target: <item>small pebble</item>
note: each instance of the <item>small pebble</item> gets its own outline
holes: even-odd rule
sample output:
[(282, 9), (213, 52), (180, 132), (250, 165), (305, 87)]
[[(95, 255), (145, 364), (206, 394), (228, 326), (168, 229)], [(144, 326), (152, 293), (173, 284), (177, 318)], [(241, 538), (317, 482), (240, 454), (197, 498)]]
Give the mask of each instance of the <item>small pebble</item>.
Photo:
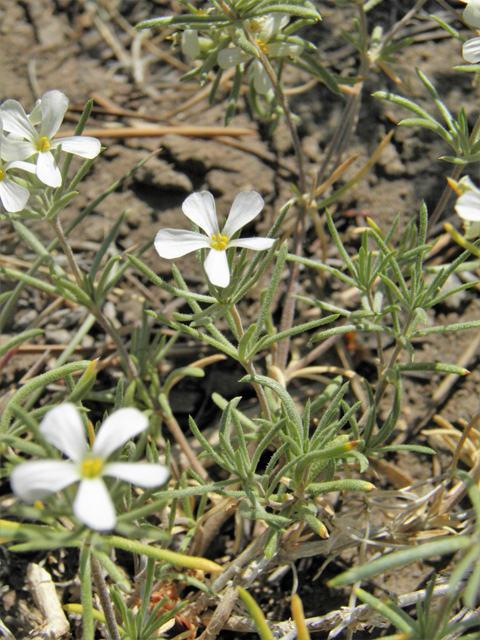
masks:
[(55, 329), (49, 328), (51, 329), (46, 329), (45, 334), (45, 338), (48, 343), (61, 344), (69, 344), (71, 337), (71, 333), (64, 329), (59, 329), (55, 328)]

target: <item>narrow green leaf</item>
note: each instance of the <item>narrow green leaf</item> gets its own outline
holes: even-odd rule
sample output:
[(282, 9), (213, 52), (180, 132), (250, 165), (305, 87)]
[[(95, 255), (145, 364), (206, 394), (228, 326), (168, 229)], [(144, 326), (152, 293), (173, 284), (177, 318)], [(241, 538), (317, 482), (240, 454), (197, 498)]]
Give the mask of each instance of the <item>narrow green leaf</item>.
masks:
[(177, 378), (182, 378), (188, 376), (200, 378), (205, 376), (204, 370), (199, 367), (187, 366), (176, 369), (169, 374), (163, 384), (163, 391), (167, 396), (173, 381)]
[(172, 294), (180, 297), (210, 304), (217, 303), (216, 299), (212, 297), (184, 291), (170, 285), (157, 275), (135, 256), (130, 254), (126, 254), (126, 258), (154, 284), (159, 287)]
[(337, 491), (370, 491), (376, 488), (372, 483), (363, 480), (347, 479), (331, 481), (326, 482), (314, 483), (309, 484), (305, 489), (305, 494), (319, 495)]
[(458, 323), (447, 325), (443, 325), (431, 327), (415, 331), (415, 333), (410, 336), (410, 339), (421, 337), (432, 334), (440, 333), (453, 332), (475, 328), (480, 327), (480, 320), (473, 321), (462, 323)]
[(225, 118), (224, 122), (226, 127), (229, 124), (235, 112), (240, 93), (242, 82), (243, 74), (243, 70), (241, 65), (237, 65), (235, 69), (235, 74), (233, 80), (232, 86), (225, 111)]
[(126, 217), (128, 211), (123, 211), (113, 225), (102, 243), (93, 260), (89, 272), (89, 274), (93, 282), (101, 262), (108, 249), (117, 236), (118, 232)]
[(423, 371), (438, 372), (449, 373), (459, 375), (465, 375), (469, 373), (468, 369), (455, 365), (446, 363), (424, 362), (415, 362), (413, 363), (398, 363), (398, 368), (400, 372), (417, 371)]
[(291, 337), (300, 333), (304, 333), (312, 329), (334, 321), (339, 317), (338, 314), (333, 314), (310, 322), (295, 326), (290, 329), (280, 332), (272, 336), (266, 336), (257, 343), (248, 354), (247, 359), (250, 360), (256, 352), (287, 337)]
[(266, 619), (257, 603), (249, 593), (241, 587), (237, 587), (238, 593), (243, 603), (253, 620), (261, 640), (274, 640), (274, 637), (269, 627)]
[(356, 588), (355, 593), (359, 598), (362, 601), (386, 618), (409, 638), (415, 626), (414, 620), (409, 617), (408, 618), (411, 622), (407, 622), (404, 618), (397, 610), (401, 611), (399, 608), (394, 606), (393, 603), (382, 601), (360, 588)]
[(34, 328), (22, 332), (19, 334), (11, 338), (2, 344), (0, 346), (0, 357), (15, 347), (34, 337), (43, 333), (43, 329), (38, 328)]
[(44, 388), (47, 385), (68, 375), (78, 371), (83, 371), (92, 364), (90, 361), (77, 361), (47, 372), (31, 379), (15, 392), (8, 402), (4, 409), (0, 424), (0, 433), (4, 433), (7, 431), (11, 415), (11, 405), (21, 403), (32, 393), (36, 390)]
[(430, 542), (418, 545), (407, 549), (386, 554), (380, 558), (352, 569), (334, 578), (328, 582), (328, 586), (337, 587), (345, 586), (360, 580), (368, 579), (374, 576), (384, 574), (385, 572), (412, 564), (420, 560), (423, 561), (444, 555), (449, 555), (461, 550), (465, 550), (472, 546), (472, 542), (470, 536), (464, 535), (453, 536), (453, 535)]
[(238, 348), (238, 353), (239, 361), (244, 362), (248, 359), (247, 352), (249, 345), (256, 330), (257, 325), (254, 323), (252, 323), (244, 334), (239, 341)]
[(281, 384), (269, 377), (257, 375), (247, 375), (239, 381), (242, 382), (247, 382), (256, 383), (271, 389), (275, 392), (282, 402), (288, 417), (295, 426), (295, 427), (301, 438), (303, 431), (303, 427), (301, 419), (295, 404), (293, 400), (286, 390)]
[(376, 452), (393, 452), (401, 450), (409, 451), (413, 451), (419, 453), (430, 455), (437, 455), (436, 451), (428, 447), (419, 445), (403, 445), (399, 444), (397, 445), (386, 446), (375, 448)]
[(78, 191), (70, 191), (53, 203), (45, 217), (46, 220), (50, 220), (54, 218), (58, 213), (58, 212), (62, 210), (69, 204), (72, 199), (78, 195)]

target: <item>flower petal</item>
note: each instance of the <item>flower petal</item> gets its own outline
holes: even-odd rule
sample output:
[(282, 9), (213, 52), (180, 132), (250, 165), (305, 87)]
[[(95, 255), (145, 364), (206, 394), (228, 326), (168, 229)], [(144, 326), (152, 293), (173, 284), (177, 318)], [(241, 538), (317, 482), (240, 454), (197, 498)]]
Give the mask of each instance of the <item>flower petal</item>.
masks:
[(256, 191), (242, 191), (235, 197), (225, 225), (221, 233), (229, 238), (237, 231), (244, 226), (258, 215), (264, 206), (264, 200)]
[(258, 251), (269, 249), (275, 243), (275, 239), (268, 238), (262, 237), (258, 237), (254, 238), (249, 238), (234, 240), (229, 242), (229, 246), (235, 246), (244, 248), (251, 249)]
[(30, 195), (28, 189), (16, 183), (12, 180), (6, 177), (0, 181), (0, 199), (7, 212), (17, 212), (23, 209)]
[(181, 39), (181, 47), (182, 53), (192, 59), (197, 59), (200, 55), (200, 47), (198, 35), (198, 31), (194, 29), (187, 29), (183, 31)]
[(164, 466), (159, 464), (143, 463), (114, 462), (106, 465), (103, 472), (103, 475), (114, 477), (140, 487), (147, 488), (153, 488), (162, 486), (166, 482), (170, 475), (169, 470)]
[(238, 47), (234, 47), (232, 48), (225, 48), (221, 50), (218, 54), (217, 59), (219, 66), (223, 69), (227, 69), (240, 64), (246, 61), (250, 57), (243, 50)]
[(304, 47), (301, 45), (294, 44), (286, 42), (274, 42), (265, 46), (265, 53), (270, 57), (289, 57), (296, 58), (300, 56), (303, 51)]
[(52, 153), (50, 151), (38, 152), (36, 165), (37, 167), (36, 173), (38, 178), (47, 185), (53, 187), (59, 187), (61, 184), (61, 174)]
[(183, 203), (182, 208), (184, 214), (192, 221), (205, 231), (210, 238), (219, 231), (218, 226), (218, 222), (216, 212), (215, 201), (212, 194), (207, 191), (192, 193)]
[(462, 54), (465, 60), (471, 63), (476, 63), (480, 61), (480, 38), (473, 38), (464, 43), (462, 49)]
[(212, 249), (204, 262), (204, 267), (210, 281), (213, 284), (220, 287), (227, 287), (230, 281), (230, 274), (226, 251), (224, 250), (218, 250)]
[(52, 145), (53, 148), (61, 145), (62, 151), (90, 159), (95, 158), (100, 153), (101, 145), (99, 140), (90, 136), (71, 136), (67, 137), (56, 139)]
[(472, 222), (468, 221), (464, 221), (465, 239), (469, 240), (472, 239), (477, 239), (480, 235), (480, 221)]
[(100, 456), (105, 459), (114, 451), (120, 448), (129, 440), (143, 431), (148, 427), (148, 421), (145, 415), (135, 408), (124, 408), (112, 413), (104, 422), (101, 426), (96, 436), (92, 449), (93, 453)]
[(480, 4), (474, 0), (470, 0), (467, 6), (463, 12), (463, 18), (467, 24), (471, 26), (476, 28), (480, 28)]
[(262, 36), (265, 32), (265, 38), (264, 42), (267, 42), (282, 29), (287, 26), (290, 20), (289, 14), (282, 12), (275, 12), (270, 14), (266, 17), (263, 25), (261, 30)]
[(8, 162), (4, 167), (5, 171), (13, 168), (17, 169), (21, 169), (28, 172), (32, 173), (36, 173), (36, 165), (32, 163), (16, 160), (17, 161)]
[(201, 248), (211, 246), (209, 239), (205, 235), (191, 231), (172, 229), (162, 229), (157, 234), (154, 243), (156, 249), (160, 257), (168, 259), (176, 258)]
[(42, 116), (40, 128), (40, 137), (44, 136), (49, 140), (53, 137), (58, 130), (63, 120), (66, 111), (68, 107), (68, 99), (65, 94), (57, 90), (52, 90), (43, 94), (40, 105)]
[(37, 133), (30, 121), (29, 121), (23, 108), (17, 100), (8, 99), (1, 105), (0, 110), (5, 130), (19, 135), (33, 142), (37, 137)]
[(472, 38), (463, 44), (462, 51), (462, 55), (467, 62), (480, 62), (480, 38)]
[(29, 141), (23, 141), (13, 140), (10, 138), (2, 137), (1, 155), (2, 159), (9, 162), (11, 161), (24, 160), (37, 153), (35, 146)]
[(36, 102), (34, 107), (31, 113), (27, 116), (32, 125), (36, 126), (40, 124), (41, 122), (41, 101), (39, 98)]
[(36, 460), (23, 463), (14, 468), (10, 476), (10, 482), (13, 492), (19, 497), (26, 502), (32, 503), (45, 497), (47, 495), (59, 491), (80, 479), (78, 471), (75, 465), (68, 461), (56, 460)]
[(74, 461), (77, 462), (85, 455), (87, 448), (85, 433), (85, 429), (78, 409), (72, 403), (63, 403), (48, 411), (45, 415), (40, 425), (39, 430), (46, 440)]
[(73, 513), (80, 521), (92, 529), (100, 531), (107, 531), (114, 528), (116, 521), (116, 515), (113, 503), (104, 482), (100, 479), (82, 479), (79, 486), (78, 491), (73, 504)]
[(252, 65), (253, 78), (253, 82), (255, 90), (261, 95), (266, 95), (272, 88), (272, 84), (270, 79), (265, 69), (259, 60), (255, 60)]
[(457, 200), (454, 208), (457, 214), (463, 219), (471, 221), (480, 221), (480, 195), (477, 191), (469, 190), (463, 193)]

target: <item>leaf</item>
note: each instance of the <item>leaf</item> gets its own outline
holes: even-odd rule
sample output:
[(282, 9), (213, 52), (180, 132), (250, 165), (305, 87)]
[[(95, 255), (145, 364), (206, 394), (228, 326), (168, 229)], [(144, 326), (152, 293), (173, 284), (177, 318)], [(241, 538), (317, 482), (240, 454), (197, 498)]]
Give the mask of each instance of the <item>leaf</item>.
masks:
[(302, 437), (303, 431), (303, 427), (301, 419), (295, 404), (293, 400), (286, 390), (281, 384), (269, 377), (257, 375), (247, 375), (239, 381), (242, 382), (249, 382), (262, 385), (271, 389), (278, 395), (289, 418), (294, 425), (300, 437)]
[(39, 328), (34, 328), (22, 332), (8, 340), (0, 345), (0, 357), (7, 353), (11, 349), (34, 337), (43, 333), (43, 330)]
[(470, 372), (462, 367), (455, 365), (446, 363), (424, 362), (419, 362), (415, 363), (397, 363), (398, 370), (402, 372), (409, 371), (421, 371), (440, 372), (458, 375), (466, 375)]
[(327, 584), (332, 587), (339, 587), (348, 585), (360, 580), (364, 580), (397, 568), (409, 565), (420, 560), (424, 561), (428, 559), (444, 555), (449, 555), (461, 550), (465, 550), (471, 547), (472, 543), (471, 537), (466, 535), (461, 535), (457, 536), (448, 536), (439, 540), (432, 542), (422, 544), (401, 551), (397, 551), (386, 554), (380, 558), (352, 569), (330, 580)]
[(376, 488), (372, 483), (363, 480), (347, 479), (337, 480), (325, 482), (308, 484), (305, 490), (305, 494), (319, 495), (337, 491), (370, 491)]

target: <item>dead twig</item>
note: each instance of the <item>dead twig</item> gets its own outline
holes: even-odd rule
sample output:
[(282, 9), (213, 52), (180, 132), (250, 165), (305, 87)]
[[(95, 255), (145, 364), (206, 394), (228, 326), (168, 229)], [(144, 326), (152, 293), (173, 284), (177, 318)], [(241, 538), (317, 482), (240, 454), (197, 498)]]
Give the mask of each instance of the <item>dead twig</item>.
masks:
[[(137, 127), (125, 127), (97, 128), (85, 129), (83, 134), (99, 138), (120, 138), (143, 137), (150, 137), (163, 136), (168, 134), (172, 134), (202, 138), (208, 138), (220, 136), (224, 136), (228, 131), (228, 136), (233, 137), (248, 135), (255, 135), (256, 131), (252, 129), (231, 127), (227, 130), (222, 126), (201, 126), (187, 125), (179, 126), (141, 125)], [(57, 134), (57, 138), (69, 137), (76, 134), (72, 129), (71, 131), (63, 131)]]
[(44, 569), (38, 565), (30, 563), (27, 569), (27, 581), (33, 598), (45, 621), (42, 632), (46, 637), (51, 636), (55, 638), (60, 638), (68, 633), (70, 629), (70, 625), (61, 606), (57, 593), (50, 574)]

